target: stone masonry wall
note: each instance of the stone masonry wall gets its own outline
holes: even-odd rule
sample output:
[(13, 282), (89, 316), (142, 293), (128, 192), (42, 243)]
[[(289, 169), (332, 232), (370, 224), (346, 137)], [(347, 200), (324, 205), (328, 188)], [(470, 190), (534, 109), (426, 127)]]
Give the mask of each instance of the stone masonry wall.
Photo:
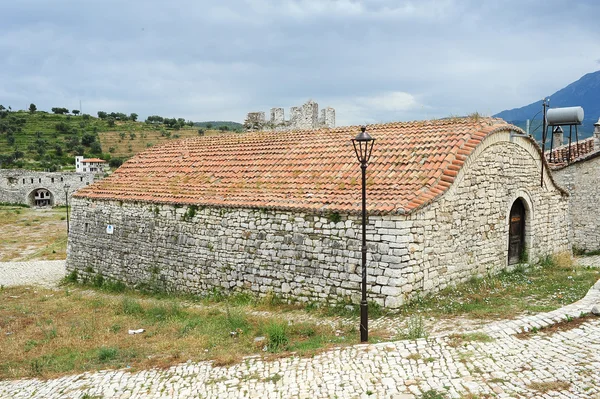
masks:
[(544, 188), (540, 188), (540, 155), (530, 141), (520, 138), (515, 139), (515, 143), (510, 143), (508, 133), (501, 132), (486, 138), (469, 158), (447, 193), (422, 211), (409, 216), (413, 223), (411, 230), (413, 241), (409, 244), (410, 262), (414, 275), (414, 287), (425, 292), (433, 292), (459, 281), (464, 281), (475, 275), (495, 274), (508, 266), (508, 256), (509, 216), (512, 205), (517, 198), (524, 200), (526, 211), (525, 243), (529, 262), (536, 262), (543, 256), (570, 250), (569, 242), (568, 197), (560, 192), (545, 172)]
[[(247, 290), (263, 295), (269, 292), (303, 301), (351, 301), (358, 304), (360, 297), (360, 218), (356, 216), (307, 214), (301, 212), (243, 209), (177, 207), (168, 205), (125, 203), (74, 198), (68, 249), (67, 270), (78, 270), (81, 276), (93, 277), (96, 273), (134, 285), (147, 285), (165, 290), (205, 294), (216, 288), (226, 291)], [(547, 174), (544, 189), (539, 187), (539, 154), (532, 144), (523, 138), (509, 144), (507, 133), (497, 133), (484, 140), (468, 160), (448, 192), (430, 205), (407, 216), (399, 215), (370, 216), (367, 230), (368, 250), (368, 282), (369, 298), (388, 308), (397, 308), (409, 298), (426, 293), (434, 292), (476, 275), (495, 273), (507, 267), (508, 247), (508, 217), (513, 201), (523, 197), (527, 208), (526, 240), (530, 259), (535, 260), (544, 255), (568, 250), (567, 196), (558, 191)], [(109, 224), (114, 227), (113, 234), (106, 233)]]
[(600, 217), (598, 213), (598, 198), (600, 198), (600, 157), (596, 157), (585, 161), (575, 163), (569, 166), (559, 170), (553, 171), (554, 177), (558, 183), (567, 189), (570, 193), (570, 201), (569, 212), (572, 228), (572, 243), (573, 247), (587, 251), (591, 251), (600, 250)]
[(32, 205), (30, 195), (37, 189), (44, 188), (48, 190), (52, 193), (53, 201), (53, 205), (65, 205), (65, 194), (64, 187), (66, 183), (70, 185), (69, 191), (71, 194), (77, 190), (89, 184), (93, 183), (95, 175), (87, 173), (61, 172), (39, 172), (27, 170), (13, 169), (0, 169), (0, 202), (7, 203), (15, 203)]

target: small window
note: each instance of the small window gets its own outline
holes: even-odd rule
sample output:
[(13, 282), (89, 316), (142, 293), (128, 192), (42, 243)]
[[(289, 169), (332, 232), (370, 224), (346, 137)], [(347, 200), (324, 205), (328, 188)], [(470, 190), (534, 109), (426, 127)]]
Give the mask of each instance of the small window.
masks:
[(86, 182), (86, 185), (89, 185), (89, 182)]
[(39, 183), (41, 183), (41, 178), (38, 179)]
[(60, 179), (61, 183), (63, 181), (63, 177), (61, 177)]
[(54, 183), (54, 179), (53, 176), (51, 179), (51, 183)]
[(80, 181), (83, 181), (83, 177), (80, 177)]
[(90, 224), (86, 223), (84, 225), (84, 233), (87, 233), (88, 231), (88, 225)]
[(23, 179), (23, 184), (25, 184), (25, 179)]

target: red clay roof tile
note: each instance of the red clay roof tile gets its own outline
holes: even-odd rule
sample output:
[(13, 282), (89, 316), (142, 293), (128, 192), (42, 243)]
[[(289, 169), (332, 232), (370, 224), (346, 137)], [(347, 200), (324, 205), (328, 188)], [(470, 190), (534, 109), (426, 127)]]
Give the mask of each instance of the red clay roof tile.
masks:
[[(217, 137), (203, 137), (173, 141), (150, 149), (137, 155), (125, 163), (110, 176), (78, 191), (74, 196), (94, 199), (216, 206), (357, 212), (361, 211), (360, 169), (350, 140), (360, 131), (358, 126), (328, 129), (282, 132), (259, 132)], [(498, 129), (516, 129), (502, 120), (489, 118), (455, 118), (432, 121), (400, 122), (368, 126), (367, 130), (376, 140), (367, 174), (367, 202), (371, 213), (407, 213), (434, 200), (448, 189), (467, 157), (487, 134)]]

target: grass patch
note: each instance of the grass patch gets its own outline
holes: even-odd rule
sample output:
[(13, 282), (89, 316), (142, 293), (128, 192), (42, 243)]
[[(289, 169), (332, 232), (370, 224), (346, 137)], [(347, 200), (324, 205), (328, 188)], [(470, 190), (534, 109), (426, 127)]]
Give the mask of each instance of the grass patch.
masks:
[[(35, 291), (24, 287), (11, 287), (0, 289), (0, 329), (11, 333), (0, 341), (2, 360), (0, 364), (0, 379), (37, 377), (46, 378), (73, 373), (130, 366), (136, 369), (169, 366), (187, 361), (213, 360), (215, 365), (226, 365), (241, 361), (244, 356), (260, 354), (268, 357), (286, 355), (286, 351), (293, 351), (300, 355), (310, 356), (334, 345), (354, 344), (359, 342), (359, 336), (353, 329), (340, 332), (331, 327), (308, 322), (288, 324), (275, 314), (271, 317), (257, 316), (248, 311), (248, 305), (233, 307), (226, 303), (199, 306), (178, 297), (161, 298), (128, 291), (115, 293), (99, 288), (92, 289), (90, 284), (82, 286), (71, 284), (57, 292), (37, 287)], [(145, 329), (144, 333), (129, 336), (128, 330)], [(262, 351), (266, 344), (267, 352)]]
[(416, 314), (417, 310), (427, 317), (467, 316), (474, 318), (489, 319), (512, 318), (524, 313), (537, 313), (553, 310), (581, 299), (600, 277), (600, 269), (574, 267), (570, 258), (567, 254), (554, 257), (547, 257), (538, 264), (527, 268), (519, 267), (510, 272), (504, 271), (497, 275), (480, 278), (474, 278), (465, 283), (450, 287), (436, 294), (415, 300), (401, 309), (404, 315)]

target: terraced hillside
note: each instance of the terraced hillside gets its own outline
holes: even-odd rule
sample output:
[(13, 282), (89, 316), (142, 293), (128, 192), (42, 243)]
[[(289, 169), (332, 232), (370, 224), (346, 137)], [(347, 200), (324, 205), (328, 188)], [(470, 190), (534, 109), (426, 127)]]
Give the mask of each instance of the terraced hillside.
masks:
[[(121, 114), (124, 120), (119, 120), (104, 114), (103, 119), (88, 115), (53, 114), (43, 111), (12, 111), (0, 106), (0, 168), (17, 168), (54, 171), (74, 169), (74, 156), (81, 155), (88, 157), (98, 157), (108, 161), (112, 159), (111, 166), (117, 166), (124, 160), (153, 145), (169, 140), (200, 135), (233, 134), (228, 126), (214, 125), (213, 129), (202, 127), (182, 127), (181, 123), (174, 127), (158, 121), (150, 123), (127, 120), (128, 116)], [(186, 122), (186, 126), (193, 123)]]
[(170, 140), (184, 138), (197, 137), (201, 134), (206, 135), (239, 134), (239, 133), (216, 130), (192, 129), (170, 130), (159, 129), (137, 130), (131, 130), (124, 127), (122, 129), (104, 132), (99, 132), (99, 139), (103, 150), (108, 152), (112, 157), (127, 158), (154, 145)]

